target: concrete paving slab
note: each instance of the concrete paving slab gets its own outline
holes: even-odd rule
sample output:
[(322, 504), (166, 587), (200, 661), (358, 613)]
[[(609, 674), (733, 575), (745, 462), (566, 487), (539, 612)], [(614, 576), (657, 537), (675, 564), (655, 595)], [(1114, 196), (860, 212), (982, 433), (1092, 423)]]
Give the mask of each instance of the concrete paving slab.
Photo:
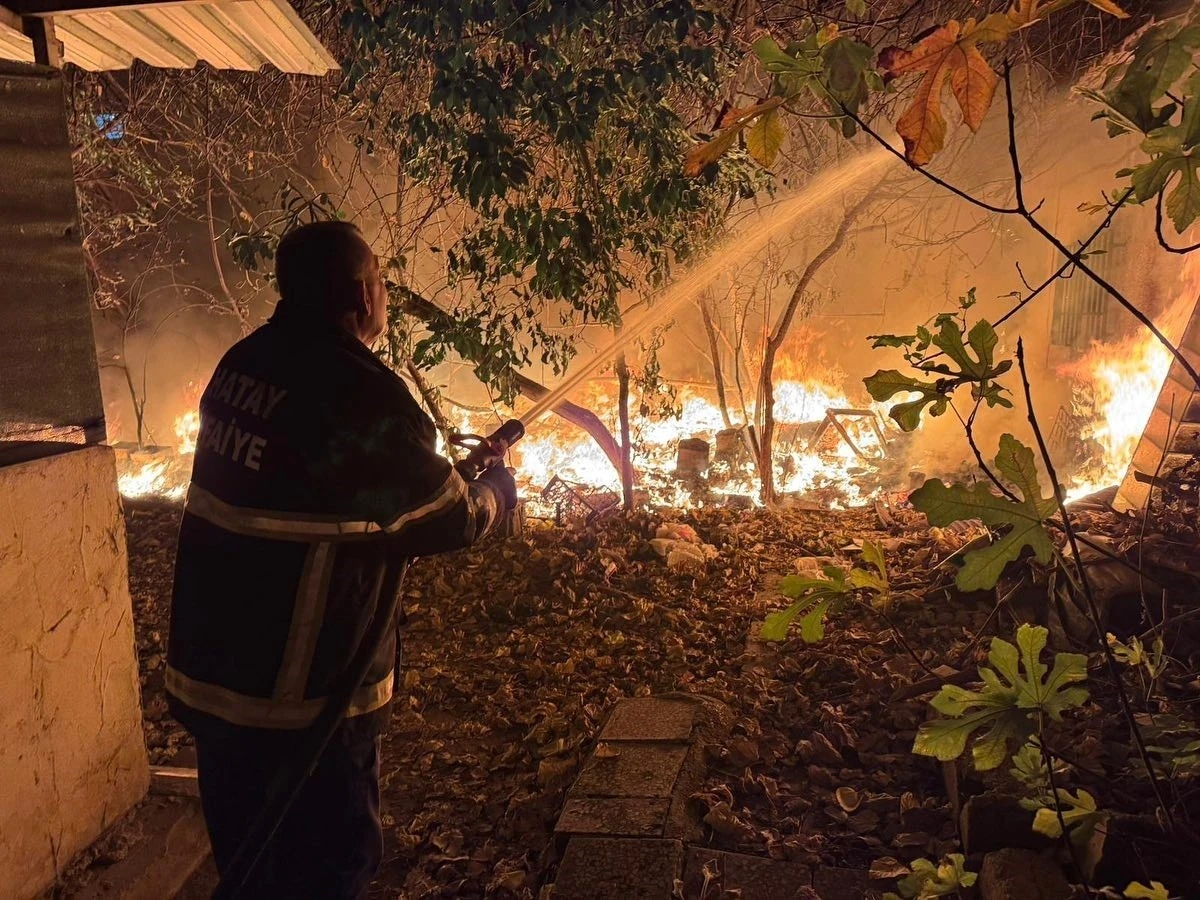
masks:
[(675, 881), (682, 874), (683, 846), (679, 841), (648, 839), (573, 837), (567, 845), (552, 892), (557, 900), (671, 900)]
[(691, 735), (696, 715), (695, 703), (647, 697), (626, 699), (617, 704), (600, 735), (601, 741), (645, 741), (658, 742), (687, 741)]
[(633, 742), (607, 742), (607, 754), (603, 757), (593, 756), (578, 778), (570, 793), (570, 797), (648, 797), (665, 798), (671, 796), (688, 750), (687, 745), (658, 745)]
[(668, 798), (577, 798), (568, 800), (555, 828), (556, 835), (584, 834), (595, 835), (645, 837), (663, 837), (671, 802)]

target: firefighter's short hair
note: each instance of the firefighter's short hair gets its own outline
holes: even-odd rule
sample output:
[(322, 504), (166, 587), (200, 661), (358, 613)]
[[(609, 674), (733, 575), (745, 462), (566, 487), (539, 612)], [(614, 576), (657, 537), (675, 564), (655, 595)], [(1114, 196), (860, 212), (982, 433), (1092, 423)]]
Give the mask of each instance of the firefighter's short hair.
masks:
[(277, 286), (281, 299), (317, 311), (338, 314), (350, 307), (354, 283), (365, 281), (370, 273), (371, 250), (358, 227), (352, 223), (338, 220), (327, 220), (302, 225), (284, 235), (277, 248), (275, 262)]

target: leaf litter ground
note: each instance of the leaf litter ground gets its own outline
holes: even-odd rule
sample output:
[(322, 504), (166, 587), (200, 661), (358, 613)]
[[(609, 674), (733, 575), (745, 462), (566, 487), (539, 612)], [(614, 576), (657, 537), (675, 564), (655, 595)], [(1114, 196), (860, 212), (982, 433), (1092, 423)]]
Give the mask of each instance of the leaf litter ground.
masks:
[[(708, 783), (692, 801), (713, 846), (788, 860), (864, 868), (881, 856), (910, 859), (953, 851), (956, 832), (940, 766), (910, 752), (944, 665), (973, 672), (988, 648), (978, 631), (1011, 635), (1014, 621), (1007, 613), (989, 620), (994, 598), (956, 593), (948, 559), (970, 535), (953, 529), (932, 529), (912, 510), (838, 512), (712, 510), (613, 518), (585, 527), (532, 526), (524, 535), (416, 563), (404, 587), (403, 681), (381, 759), (386, 858), (372, 897), (532, 896), (555, 864), (552, 830), (569, 788), (614, 703), (625, 697), (678, 692), (709, 694), (731, 707), (736, 725), (724, 746), (713, 748)], [(187, 758), (187, 737), (165, 712), (161, 683), (178, 506), (130, 502), (126, 511), (147, 739), (153, 763)], [(883, 546), (897, 604), (887, 615), (853, 606), (832, 617), (822, 643), (768, 643), (755, 638), (758, 622), (785, 602), (770, 587), (779, 577), (812, 568), (813, 558), (849, 566), (864, 538)], [(668, 519), (688, 524), (719, 553), (700, 570), (672, 572), (648, 544), (658, 526)], [(1084, 756), (1127, 755), (1115, 716), (1091, 716), (1071, 744)], [(1144, 793), (1133, 788), (1126, 805), (1141, 805)], [(1096, 709), (1116, 708), (1100, 689)]]

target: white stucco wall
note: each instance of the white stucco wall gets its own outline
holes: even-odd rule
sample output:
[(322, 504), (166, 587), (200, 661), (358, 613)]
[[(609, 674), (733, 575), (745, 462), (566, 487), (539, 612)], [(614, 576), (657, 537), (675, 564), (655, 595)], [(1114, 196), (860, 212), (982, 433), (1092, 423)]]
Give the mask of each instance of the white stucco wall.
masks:
[(0, 897), (26, 900), (51, 883), (69, 860), (145, 794), (148, 780), (128, 587), (125, 530), (118, 503), (113, 451), (107, 447), (93, 447), (0, 469)]

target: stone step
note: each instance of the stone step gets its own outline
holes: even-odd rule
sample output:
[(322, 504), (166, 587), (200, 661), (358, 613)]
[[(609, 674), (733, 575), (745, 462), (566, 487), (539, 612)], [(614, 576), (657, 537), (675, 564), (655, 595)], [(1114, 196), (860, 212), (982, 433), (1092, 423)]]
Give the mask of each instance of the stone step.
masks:
[(556, 900), (672, 900), (676, 881), (682, 875), (684, 851), (681, 841), (660, 839), (639, 839), (575, 836), (570, 840), (560, 865), (553, 892)]

